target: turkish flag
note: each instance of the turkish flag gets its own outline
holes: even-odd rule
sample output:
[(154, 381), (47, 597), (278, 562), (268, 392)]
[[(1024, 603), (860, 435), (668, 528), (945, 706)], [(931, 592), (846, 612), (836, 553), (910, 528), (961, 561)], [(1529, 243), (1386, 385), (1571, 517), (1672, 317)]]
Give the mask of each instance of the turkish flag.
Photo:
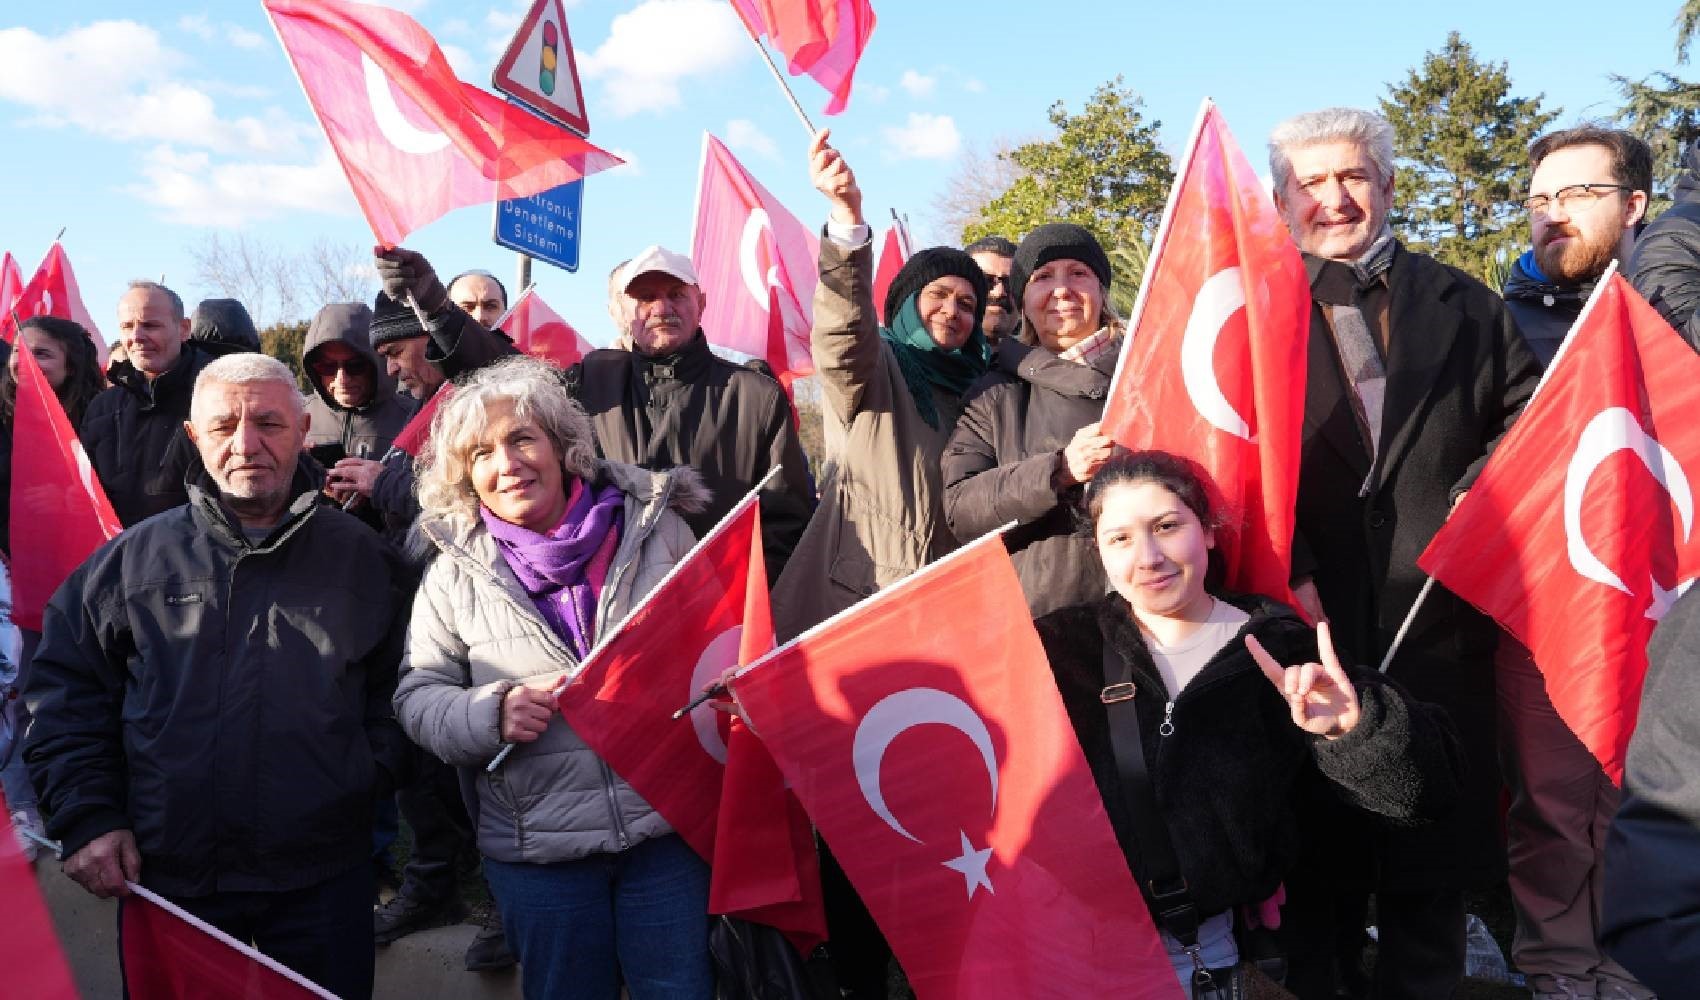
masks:
[(392, 448), (400, 450), (415, 458), (419, 457), (421, 450), (428, 441), (431, 423), (442, 402), (454, 393), (454, 384), (445, 380), (438, 389), (416, 412), (392, 441)]
[(516, 347), (524, 353), (549, 361), (563, 369), (571, 367), (594, 348), (538, 295), (534, 285), (524, 290), (497, 326), (511, 337)]
[(1273, 203), (1212, 103), (1205, 101), (1170, 198), (1164, 225), (1146, 272), (1102, 420), (1105, 434), (1129, 450), (1160, 449), (1192, 460), (1215, 486), (1216, 509), (1231, 513), (1230, 523), (1217, 531), (1218, 548), (1226, 561), (1226, 587), (1290, 602), (1289, 577), (1305, 391), (1310, 292), (1301, 258)]
[(731, 0), (734, 7), (753, 39), (765, 35), (785, 58), (791, 75), (808, 74), (833, 95), (824, 112), (832, 116), (844, 110), (850, 97), (854, 72), (877, 21), (868, 0)]
[[(819, 239), (753, 178), (717, 138), (705, 134), (691, 255), (707, 302), (701, 322), (708, 341), (744, 355), (766, 359), (782, 382), (813, 373), (809, 339), (814, 291), (818, 281)], [(777, 319), (770, 308), (770, 288), (779, 305)], [(769, 336), (776, 321), (783, 329), (783, 338)]]
[(9, 995), (47, 1000), (75, 1000), (79, 996), (58, 939), (51, 916), (40, 894), (33, 865), (25, 859), (9, 819), (10, 812), (0, 792), (0, 817), (9, 817), (0, 826), (0, 898), (6, 901), (7, 919), (5, 932), (0, 935), (0, 971)]
[(1531, 650), (1557, 711), (1615, 782), (1621, 780), (1627, 745), (1638, 715), (1648, 640), (1657, 621), (1700, 574), (1700, 541), (1694, 538), (1693, 476), (1700, 473), (1700, 358), (1614, 269), (1597, 288), (1532, 401), (1493, 453), (1474, 485), (1419, 559), (1419, 565), (1449, 589), (1497, 620)]
[(730, 913), (786, 930), (805, 953), (826, 936), (815, 850), (807, 820), (758, 742), (729, 727), (728, 717), (705, 703), (677, 722), (672, 713), (731, 667), (752, 661), (773, 647), (756, 490), (745, 497), (586, 659), (582, 671), (560, 691), (559, 708), (574, 732), (651, 804), (696, 852), (713, 865), (710, 911)]
[(131, 894), (120, 902), (122, 963), (126, 990), (131, 1000), (201, 1000), (212, 997), (252, 1000), (338, 1000), (333, 994), (271, 958), (198, 919), (150, 891), (131, 883)]
[(873, 284), (873, 299), (881, 324), (889, 324), (890, 320), (884, 314), (886, 296), (894, 280), (909, 256), (904, 249), (898, 228), (894, 226), (887, 230), (878, 259)]
[(9, 344), (14, 337), (13, 321), (13, 306), (24, 285), (19, 266), (10, 252), (5, 252), (0, 258), (0, 334)]
[(453, 209), (489, 201), (531, 196), (623, 162), (561, 127), (459, 80), (431, 36), (410, 16), (386, 8), (337, 0), (265, 0), (264, 4), (306, 94), (344, 170), (376, 238), (386, 246), (398, 245), (408, 234)]
[[(104, 368), (109, 354), (105, 340), (83, 302), (73, 270), (62, 245), (56, 241), (50, 247), (28, 284), (21, 288), (0, 319), (0, 330), (8, 343), (16, 337), (16, 324), (38, 315), (46, 315), (74, 321), (84, 328), (95, 347), (99, 364)], [(9, 262), (13, 275), (19, 274), (15, 262)], [(0, 288), (4, 287), (7, 277), (0, 273)]]
[(731, 684), (738, 701), (886, 936), (920, 997), (1010, 998), (1112, 996), (1178, 999), (1181, 993), (1155, 927), (1113, 834), (1098, 791), (1066, 715), (1001, 537), (981, 539), (818, 626), (738, 675)]
[(44, 607), (61, 583), (99, 546), (123, 530), (63, 409), (31, 351), (19, 350), (13, 433), (10, 548), (14, 581), (13, 621), (21, 627), (40, 631)]

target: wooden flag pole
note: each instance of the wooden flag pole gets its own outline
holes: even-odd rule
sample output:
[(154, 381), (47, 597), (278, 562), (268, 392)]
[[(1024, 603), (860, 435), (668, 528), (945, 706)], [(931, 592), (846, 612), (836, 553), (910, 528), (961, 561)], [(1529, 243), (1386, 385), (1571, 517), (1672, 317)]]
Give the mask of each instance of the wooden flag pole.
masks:
[[(774, 78), (811, 138), (816, 134), (817, 130), (803, 108), (783, 75), (760, 39), (751, 33), (751, 39)], [(742, 16), (738, 14), (741, 24)]]

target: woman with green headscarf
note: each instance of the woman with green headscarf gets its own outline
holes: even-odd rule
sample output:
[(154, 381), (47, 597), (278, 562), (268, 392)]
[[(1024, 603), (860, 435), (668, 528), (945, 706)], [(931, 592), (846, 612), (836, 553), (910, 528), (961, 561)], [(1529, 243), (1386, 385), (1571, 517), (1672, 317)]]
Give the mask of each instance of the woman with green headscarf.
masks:
[[(873, 299), (874, 259), (855, 176), (822, 130), (810, 145), (811, 180), (832, 206), (819, 252), (820, 281), (813, 301), (812, 356), (821, 388), (827, 450), (818, 508), (771, 593), (774, 626), (781, 642), (906, 576), (956, 547), (943, 515), (939, 459), (962, 408), (964, 390), (989, 368), (989, 349), (980, 330), (987, 293), (986, 278), (970, 256), (941, 246), (914, 254), (894, 279), (884, 305), (888, 326), (880, 328)], [(823, 876), (834, 965), (840, 987), (851, 997), (883, 997), (890, 950), (828, 855), (823, 857)]]

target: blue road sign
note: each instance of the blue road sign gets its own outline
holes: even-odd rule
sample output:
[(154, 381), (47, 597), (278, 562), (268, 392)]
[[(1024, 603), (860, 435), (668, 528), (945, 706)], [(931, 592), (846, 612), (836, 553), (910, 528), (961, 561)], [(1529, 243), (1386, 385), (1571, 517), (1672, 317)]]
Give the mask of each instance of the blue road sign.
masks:
[(553, 264), (569, 272), (576, 272), (579, 265), (583, 186), (582, 179), (527, 198), (503, 200), (496, 202), (493, 237), (496, 244)]

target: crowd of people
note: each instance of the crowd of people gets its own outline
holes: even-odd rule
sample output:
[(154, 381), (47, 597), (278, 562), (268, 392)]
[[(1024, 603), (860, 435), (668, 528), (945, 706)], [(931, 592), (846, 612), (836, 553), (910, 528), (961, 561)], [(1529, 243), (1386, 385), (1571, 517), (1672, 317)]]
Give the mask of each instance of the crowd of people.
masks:
[[(1218, 533), (1231, 525), (1187, 456), (1123, 450), (1099, 426), (1127, 327), (1110, 303), (1113, 261), (1090, 231), (1068, 223), (912, 254), (877, 305), (872, 240), (854, 170), (822, 131), (808, 149), (810, 177), (827, 204), (810, 340), (830, 449), (813, 481), (784, 389), (759, 363), (737, 364), (711, 351), (693, 262), (659, 245), (639, 250), (608, 279), (616, 342), (565, 371), (519, 353), (498, 326), (508, 295), (494, 275), (470, 270), (443, 284), (429, 260), (401, 247), (378, 253), (374, 302), (325, 304), (313, 318), (300, 362), (310, 393), (260, 343), (240, 303), (210, 299), (191, 315), (169, 287), (138, 280), (119, 299), (119, 339), (104, 373), (86, 330), (51, 316), (24, 321), (14, 344), (40, 364), (125, 529), (73, 572), (1, 667), (17, 673), (2, 780), (15, 828), (59, 842), (65, 874), (101, 898), (141, 884), (346, 999), (373, 994), (375, 946), (465, 915), (461, 880), (482, 868), (497, 911), (465, 955), (469, 970), (519, 966), (527, 997), (713, 998), (708, 863), (566, 724), (553, 699), (595, 646), (748, 491), (758, 488), (775, 632), (783, 642), (1003, 525), (1027, 605), (1112, 826), (1186, 996), (1220, 997), (1245, 975), (1304, 1000), (1449, 998), (1465, 977), (1467, 895), (1508, 881), (1517, 919), (1512, 958), (1535, 997), (1640, 1000), (1693, 988), (1700, 802), (1687, 775), (1700, 751), (1687, 700), (1700, 597), (1679, 600), (1656, 635), (1645, 715), (1622, 794), (1554, 711), (1534, 658), (1490, 620), (1440, 588), (1423, 604), (1388, 669), (1376, 671), (1425, 581), (1415, 561), (1518, 416), (1592, 288), (1613, 263), (1700, 350), (1700, 145), (1668, 211), (1649, 225), (1652, 154), (1630, 134), (1587, 125), (1546, 135), (1530, 149), (1530, 245), (1499, 292), (1402, 244), (1388, 224), (1396, 196), (1391, 126), (1373, 113), (1334, 107), (1285, 120), (1268, 143), (1275, 204), (1303, 256), (1312, 296), (1290, 606), (1223, 588)], [(830, 940), (810, 963), (822, 996), (886, 997), (892, 951), (824, 843), (820, 857)], [(444, 382), (452, 382), (416, 461), (395, 438)], [(9, 477), (17, 367), (0, 376), (0, 477)], [(401, 820), (414, 848), (398, 884), (379, 894)]]

